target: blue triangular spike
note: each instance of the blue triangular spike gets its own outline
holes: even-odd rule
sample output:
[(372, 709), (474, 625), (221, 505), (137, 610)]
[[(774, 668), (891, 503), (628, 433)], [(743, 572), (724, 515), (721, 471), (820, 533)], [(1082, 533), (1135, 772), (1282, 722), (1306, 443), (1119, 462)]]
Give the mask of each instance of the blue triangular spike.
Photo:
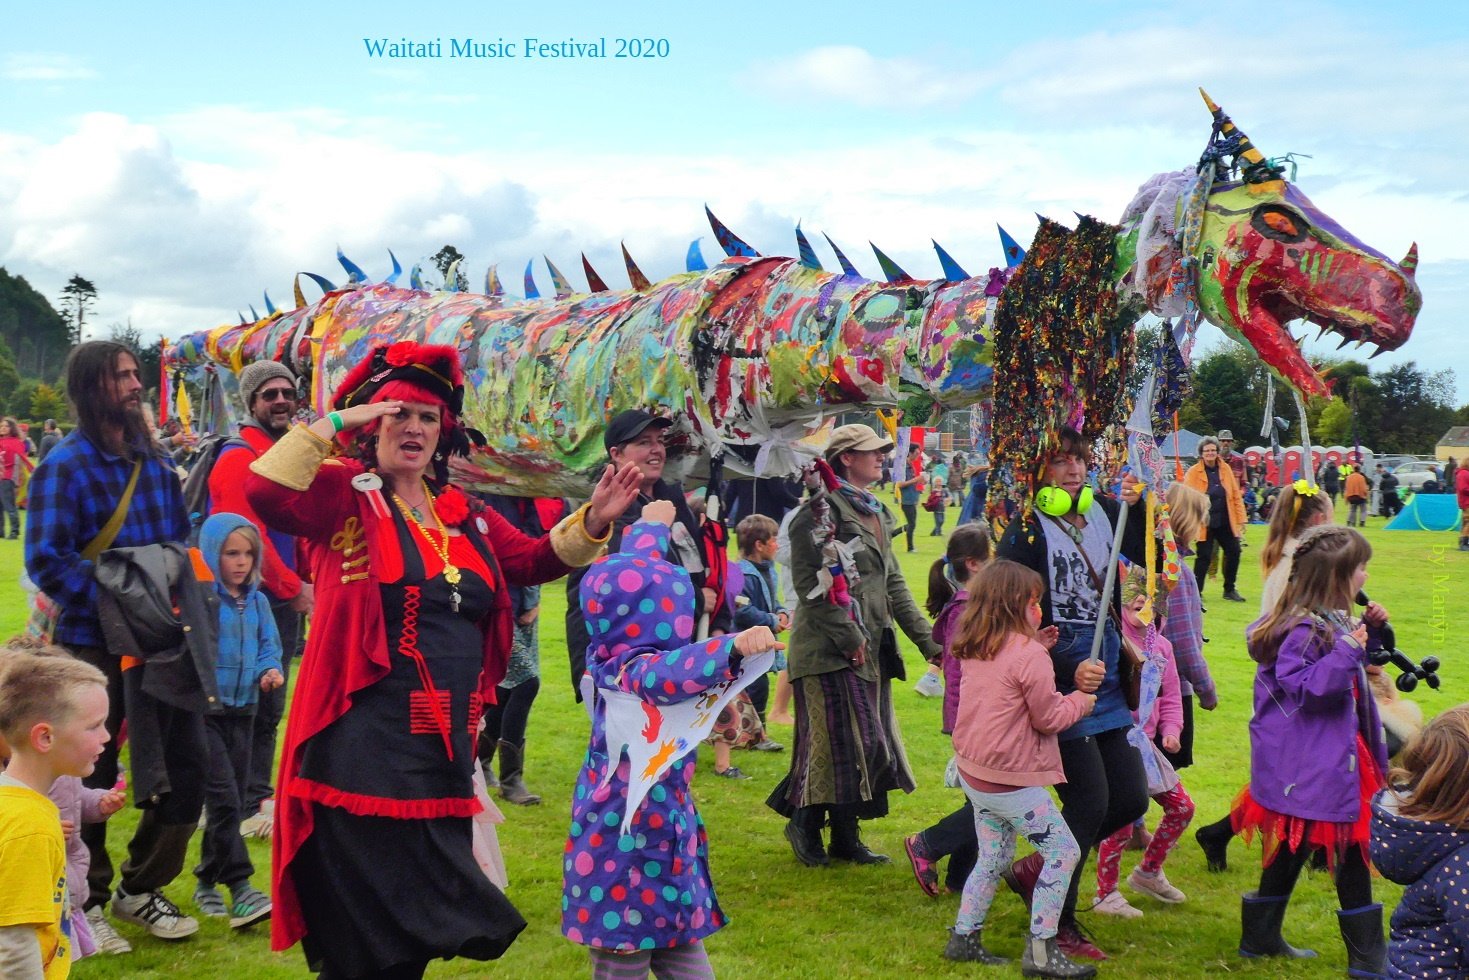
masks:
[(249, 308), (251, 309), (251, 322), (259, 322), (260, 317), (255, 308), (254, 308), (252, 304)]
[(423, 291), (424, 287), (421, 276), (421, 263), (415, 263), (410, 272), (410, 288), (416, 291)]
[(803, 267), (817, 271), (824, 271), (822, 266), (811, 245), (798, 223), (795, 232), (800, 262)]
[(388, 277), (383, 281), (390, 285), (395, 285), (402, 272), (401, 266), (391, 249), (387, 249), (392, 263), (392, 271)]
[(276, 314), (277, 310), (270, 298), (268, 294), (268, 290), (263, 291), (264, 302), (267, 312), (267, 317)]
[(759, 253), (737, 236), (714, 216), (706, 203), (706, 214), (718, 242), (728, 257), (758, 257)]
[(886, 255), (874, 244), (869, 242), (882, 270), (887, 282), (896, 284), (914, 281), (905, 271)]
[(708, 267), (700, 248), (700, 240), (696, 238), (690, 243), (686, 255), (686, 271), (691, 272), (705, 271)]
[(533, 278), (533, 259), (528, 261), (524, 275), (524, 290), (526, 299), (540, 299), (540, 294)]
[(339, 262), (348, 274), (349, 278), (349, 283), (365, 283), (369, 281), (366, 275), (358, 266), (345, 256), (339, 245), (337, 251), (337, 257)]
[(829, 236), (823, 233), (823, 236), (831, 247), (843, 271), (844, 275), (861, 278), (861, 276), (839, 247), (831, 240)]
[(1008, 268), (1014, 268), (1021, 264), (1025, 256), (1025, 251), (1003, 227), (997, 225), (1002, 246)]
[(248, 321), (242, 312), (237, 311), (240, 320), (240, 324), (245, 325), (252, 321)]
[(944, 276), (947, 281), (955, 282), (970, 278), (969, 276), (936, 240), (931, 240), (940, 261)]
[(304, 274), (318, 285), (325, 293), (333, 291), (337, 288), (333, 283), (324, 277), (314, 273), (306, 272)]

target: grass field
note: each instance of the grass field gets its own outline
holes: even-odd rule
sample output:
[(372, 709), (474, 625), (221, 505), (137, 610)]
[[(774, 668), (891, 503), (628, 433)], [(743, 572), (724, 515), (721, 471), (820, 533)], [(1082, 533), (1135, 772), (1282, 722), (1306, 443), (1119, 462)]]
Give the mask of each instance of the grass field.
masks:
[[(695, 788), (709, 832), (714, 884), (731, 923), (707, 943), (717, 973), (728, 978), (962, 976), (980, 972), (940, 958), (958, 897), (928, 899), (916, 888), (903, 853), (901, 839), (954, 809), (960, 797), (941, 783), (949, 742), (939, 733), (940, 703), (914, 695), (909, 683), (894, 688), (898, 715), (921, 788), (909, 796), (894, 795), (889, 818), (864, 826), (867, 843), (894, 858), (891, 866), (808, 869), (796, 863), (781, 832), (783, 822), (762, 803), (787, 766), (787, 755), (737, 752), (737, 763), (755, 778), (738, 784), (702, 777)], [(1232, 846), (1228, 873), (1209, 875), (1190, 833), (1169, 861), (1169, 877), (1190, 896), (1185, 904), (1169, 907), (1135, 897), (1147, 916), (1129, 923), (1083, 913), (1082, 920), (1113, 958), (1102, 966), (1103, 976), (1156, 979), (1231, 974), (1261, 977), (1340, 977), (1346, 963), (1334, 921), (1335, 893), (1325, 875), (1303, 876), (1287, 920), (1287, 938), (1320, 951), (1321, 959), (1296, 963), (1244, 961), (1237, 957), (1239, 895), (1253, 888), (1258, 876), (1258, 851)], [(430, 967), (430, 977), (570, 977), (587, 974), (586, 955), (559, 935), (560, 863), (573, 778), (586, 746), (586, 717), (572, 700), (564, 654), (564, 590), (548, 586), (542, 616), (543, 688), (530, 723), (528, 782), (546, 801), (536, 808), (504, 807), (508, 821), (499, 830), (512, 881), (508, 893), (531, 924), (501, 962), (488, 964), (461, 961)], [(1391, 611), (1401, 648), (1415, 658), (1435, 654), (1443, 660), (1444, 690), (1414, 693), (1428, 716), (1466, 699), (1465, 667), (1449, 654), (1449, 633), (1459, 634), (1469, 616), (1469, 556), (1455, 551), (1452, 533), (1381, 532), (1376, 520), (1367, 533), (1376, 550), (1367, 589)], [(1251, 527), (1239, 587), (1250, 603), (1225, 603), (1216, 580), (1205, 589), (1207, 654), (1222, 694), (1217, 712), (1199, 712), (1195, 766), (1182, 774), (1203, 823), (1220, 817), (1247, 775), (1252, 666), (1242, 649), (1242, 629), (1257, 612), (1260, 580), (1257, 561), (1264, 528)], [(272, 955), (264, 927), (234, 935), (220, 920), (206, 920), (193, 940), (168, 945), (121, 926), (136, 948), (130, 957), (96, 957), (77, 964), (74, 977), (202, 977), (259, 980), (305, 974), (300, 951)], [(23, 623), (20, 543), (0, 540), (0, 627), (7, 635)], [(1018, 957), (1025, 924), (1023, 907), (1002, 889), (986, 932), (991, 949)], [(928, 565), (940, 554), (942, 540), (924, 535), (917, 554), (903, 556), (905, 570), (921, 601)], [(113, 853), (120, 858), (135, 817), (129, 808), (113, 818)], [(192, 877), (186, 871), (168, 892), (175, 902), (191, 912)], [(268, 845), (251, 842), (260, 886), (267, 880)], [(1390, 911), (1400, 889), (1379, 879), (1375, 891)], [(921, 660), (905, 642), (909, 671), (916, 679)], [(776, 727), (773, 737), (789, 745), (792, 731)], [(1124, 877), (1138, 855), (1127, 853)]]

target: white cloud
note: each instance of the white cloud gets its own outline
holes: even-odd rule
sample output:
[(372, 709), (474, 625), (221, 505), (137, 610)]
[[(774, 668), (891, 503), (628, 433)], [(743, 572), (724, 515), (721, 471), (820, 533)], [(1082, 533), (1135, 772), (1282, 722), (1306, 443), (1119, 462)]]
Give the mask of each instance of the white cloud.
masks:
[(840, 99), (862, 107), (908, 107), (952, 104), (969, 98), (985, 85), (985, 74), (966, 70), (947, 71), (942, 65), (906, 57), (877, 57), (861, 46), (818, 46), (790, 57), (755, 63), (742, 74), (744, 83), (779, 98)]
[(69, 55), (53, 53), (13, 53), (6, 56), (0, 70), (0, 76), (8, 80), (22, 82), (56, 82), (90, 80), (98, 77), (98, 73), (79, 59)]

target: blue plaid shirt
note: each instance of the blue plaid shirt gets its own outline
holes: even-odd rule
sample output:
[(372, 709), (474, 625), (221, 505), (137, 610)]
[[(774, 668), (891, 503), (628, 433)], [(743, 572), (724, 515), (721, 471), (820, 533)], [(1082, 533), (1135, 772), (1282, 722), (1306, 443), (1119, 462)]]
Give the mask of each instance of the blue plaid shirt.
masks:
[[(93, 575), (94, 563), (82, 559), (79, 552), (98, 535), (120, 501), (133, 467), (131, 460), (107, 453), (78, 429), (58, 443), (37, 466), (30, 481), (25, 546), (26, 571), (35, 584), (63, 608), (54, 639), (64, 645), (103, 646), (103, 641), (96, 613), (96, 587)], [(190, 530), (179, 478), (166, 456), (145, 457), (126, 518), (111, 547), (136, 547), (171, 541), (184, 542)]]
[(1193, 575), (1188, 565), (1184, 562), (1177, 585), (1168, 593), (1163, 609), (1164, 619), (1161, 633), (1172, 645), (1183, 695), (1193, 694), (1198, 697), (1201, 707), (1212, 708), (1217, 702), (1217, 692), (1203, 653), (1203, 627), (1201, 598)]

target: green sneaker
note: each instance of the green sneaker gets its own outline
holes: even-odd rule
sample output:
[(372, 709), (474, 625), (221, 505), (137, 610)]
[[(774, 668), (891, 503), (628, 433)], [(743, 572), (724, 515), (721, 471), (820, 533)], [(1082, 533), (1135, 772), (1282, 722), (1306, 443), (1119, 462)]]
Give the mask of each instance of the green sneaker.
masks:
[(270, 917), (273, 907), (270, 898), (247, 881), (230, 889), (234, 903), (230, 912), (230, 927), (236, 929), (245, 928)]

